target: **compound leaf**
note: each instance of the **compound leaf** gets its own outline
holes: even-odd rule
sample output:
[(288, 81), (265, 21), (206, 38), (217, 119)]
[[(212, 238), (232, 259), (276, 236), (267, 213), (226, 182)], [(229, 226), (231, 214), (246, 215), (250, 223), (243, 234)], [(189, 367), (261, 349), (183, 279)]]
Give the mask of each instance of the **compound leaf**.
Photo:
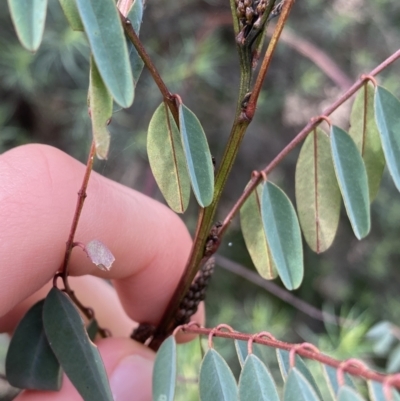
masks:
[(337, 178), (344, 202), (347, 214), (351, 223), (354, 233), (359, 240), (363, 238), (370, 232), (370, 208), (368, 182), (367, 175), (364, 163), (355, 143), (347, 133), (338, 127), (332, 125), (331, 130), (331, 149)]
[(286, 194), (277, 186), (269, 182), (263, 186), (261, 209), (264, 228), (275, 266), (282, 281), (286, 288), (290, 290), (298, 288), (302, 281), (304, 272), (303, 261), (303, 253), (300, 228), (294, 208)]
[(321, 129), (315, 129), (306, 139), (301, 149), (297, 163), (295, 179), (296, 201), (300, 224), (306, 241), (312, 250), (318, 253), (322, 253), (330, 247), (335, 237), (339, 223), (341, 199), (340, 192), (337, 182), (331, 154), (329, 138)]
[(149, 125), (147, 141), (147, 149), (150, 166), (156, 181), (163, 195), (171, 209), (178, 213), (183, 213), (186, 209), (188, 205), (190, 197), (190, 181), (186, 166), (185, 157), (180, 136), (179, 130), (167, 105), (163, 102), (156, 110), (153, 115)]
[(100, 354), (96, 346), (90, 341), (82, 318), (74, 305), (68, 296), (57, 288), (52, 288), (46, 298), (43, 310), (43, 321), (45, 332), (51, 347), (66, 374), (82, 397), (86, 401), (113, 401), (113, 399), (109, 385), (107, 375)]
[(6, 361), (6, 375), (8, 380), (11, 385), (22, 389), (47, 390), (56, 391), (61, 388), (62, 380), (62, 370), (48, 342), (43, 328), (42, 315), (44, 300), (41, 300), (29, 309), (18, 325), (11, 340), (7, 354)]
[(299, 371), (297, 368), (292, 368), (290, 371), (284, 386), (284, 394), (283, 401), (319, 401), (319, 399), (313, 388), (303, 375)]

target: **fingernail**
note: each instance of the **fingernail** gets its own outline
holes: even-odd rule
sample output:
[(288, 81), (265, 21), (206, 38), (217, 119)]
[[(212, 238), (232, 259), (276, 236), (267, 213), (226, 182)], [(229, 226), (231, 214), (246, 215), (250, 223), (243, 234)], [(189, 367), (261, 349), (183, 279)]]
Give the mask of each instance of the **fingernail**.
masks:
[(114, 399), (114, 401), (151, 401), (152, 397), (151, 392), (153, 364), (153, 361), (138, 355), (131, 355), (121, 360), (111, 375), (110, 384)]

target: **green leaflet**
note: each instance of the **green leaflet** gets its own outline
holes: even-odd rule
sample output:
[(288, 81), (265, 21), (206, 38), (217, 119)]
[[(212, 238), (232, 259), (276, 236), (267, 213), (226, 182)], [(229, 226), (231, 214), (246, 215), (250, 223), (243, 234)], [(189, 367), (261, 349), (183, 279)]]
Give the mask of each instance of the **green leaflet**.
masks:
[(203, 401), (234, 401), (238, 400), (238, 394), (237, 385), (233, 374), (228, 365), (218, 352), (213, 349), (209, 349), (205, 355), (200, 368), (199, 382), (200, 400)]
[(279, 401), (279, 397), (277, 391), (275, 383), (270, 373), (260, 359), (253, 354), (250, 354), (246, 359), (244, 366), (240, 375), (239, 384), (239, 401)]
[(246, 246), (253, 262), (259, 274), (264, 278), (269, 280), (273, 279), (277, 276), (277, 272), (272, 260), (272, 258), (263, 226), (261, 211), (261, 203), (262, 187), (258, 186), (252, 193), (240, 209), (240, 215), (241, 227)]
[[(382, 383), (374, 381), (368, 381), (368, 389), (371, 401), (387, 401), (387, 398), (385, 397)], [(394, 390), (392, 390), (393, 401), (400, 401), (400, 396), (398, 392)]]
[(212, 160), (206, 136), (200, 123), (195, 114), (180, 102), (179, 107), (179, 125), (182, 143), (191, 184), (194, 194), (200, 206), (205, 207), (211, 204), (214, 192), (214, 174)]
[(159, 349), (156, 356), (153, 372), (153, 382), (152, 386), (153, 396), (153, 400), (173, 401), (174, 399), (177, 371), (177, 361), (176, 342), (174, 336), (169, 336), (163, 343)]
[(375, 98), (375, 111), (376, 121), (381, 137), (382, 144), (389, 171), (398, 190), (400, 190), (400, 109), (400, 102), (396, 97), (383, 87), (378, 86), (376, 89)]
[(59, 0), (61, 6), (69, 24), (73, 31), (83, 31), (84, 29), (75, 0)]
[(44, 300), (41, 300), (31, 307), (19, 323), (12, 337), (7, 354), (6, 361), (6, 375), (8, 380), (11, 385), (22, 389), (48, 390), (56, 391), (61, 388), (62, 380), (62, 370), (48, 342), (43, 328), (42, 315)]
[(300, 224), (306, 241), (312, 250), (318, 253), (322, 253), (330, 247), (335, 237), (339, 223), (341, 199), (340, 192), (337, 182), (331, 154), (329, 138), (321, 129), (317, 129), (308, 135), (303, 145), (297, 162), (295, 179), (296, 201)]
[(167, 105), (163, 102), (156, 110), (151, 119), (149, 126), (147, 140), (147, 149), (150, 166), (156, 181), (163, 195), (171, 209), (178, 213), (183, 213), (186, 209), (188, 205), (190, 197), (190, 181), (186, 166), (185, 157), (180, 137), (179, 130)]
[(347, 133), (338, 127), (332, 125), (331, 130), (331, 149), (337, 178), (344, 202), (347, 214), (350, 220), (354, 233), (359, 240), (363, 238), (370, 232), (370, 206), (367, 174), (364, 163), (355, 143)]
[(125, 108), (130, 106), (133, 102), (134, 92), (133, 81), (125, 38), (116, 6), (113, 0), (76, 0), (77, 5), (82, 22), (85, 29), (96, 64), (104, 83), (114, 99), (119, 105)]
[(86, 328), (86, 330), (91, 341), (93, 342), (95, 339), (99, 328), (98, 323), (96, 319), (92, 319), (88, 324)]
[[(337, 377), (337, 369), (327, 365), (321, 364), (323, 371), (330, 393), (331, 394), (333, 399), (335, 399), (338, 392), (340, 388)], [(346, 373), (344, 376), (345, 382), (346, 385), (354, 388), (354, 384), (349, 374)]]
[(262, 196), (261, 210), (264, 228), (275, 266), (282, 281), (286, 288), (290, 290), (298, 288), (302, 281), (304, 272), (303, 261), (303, 253), (300, 228), (294, 208), (286, 194), (277, 186), (269, 182), (264, 185)]
[[(295, 355), (295, 365), (296, 369), (300, 372), (312, 387), (317, 395), (319, 400), (323, 400), (322, 396), (315, 380), (307, 366), (303, 360), (299, 355)], [(290, 371), (290, 365), (289, 352), (285, 350), (280, 349), (276, 349), (277, 358), (282, 377), (285, 382)]]
[(28, 50), (34, 52), (39, 48), (43, 35), (47, 9), (47, 0), (8, 0), (8, 4), (12, 20), (18, 37), (22, 45)]
[(319, 401), (319, 398), (310, 384), (306, 379), (299, 371), (296, 367), (290, 369), (290, 371), (284, 387), (284, 394), (283, 401)]
[(356, 144), (359, 151), (362, 156), (367, 171), (369, 190), (370, 202), (376, 197), (380, 184), (385, 165), (385, 160), (377, 126), (375, 120), (374, 99), (375, 87), (370, 83), (366, 83), (358, 93), (354, 102), (351, 113), (349, 134)]
[(351, 388), (347, 386), (342, 386), (339, 390), (337, 400), (340, 401), (364, 401), (364, 398), (359, 395), (356, 391)]
[(89, 99), (90, 114), (91, 116), (93, 138), (95, 142), (96, 149), (96, 153), (99, 159), (107, 159), (108, 152), (110, 144), (110, 134), (107, 127), (112, 115), (112, 109), (113, 101), (100, 75), (93, 57), (91, 57), (90, 70)]
[(241, 368), (243, 368), (244, 364), (248, 354), (248, 341), (236, 340), (234, 342), (236, 351)]
[(113, 401), (113, 399), (109, 385), (107, 375), (100, 354), (97, 348), (90, 340), (86, 331), (83, 320), (76, 308), (68, 296), (57, 288), (52, 288), (46, 298), (43, 310), (43, 323), (47, 338), (51, 347), (67, 376), (85, 401)]

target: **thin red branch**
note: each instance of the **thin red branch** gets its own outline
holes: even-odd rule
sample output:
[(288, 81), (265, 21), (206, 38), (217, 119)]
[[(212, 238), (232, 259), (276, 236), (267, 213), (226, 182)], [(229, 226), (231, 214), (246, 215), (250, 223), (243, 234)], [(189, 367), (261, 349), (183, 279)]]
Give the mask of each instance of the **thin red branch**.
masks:
[[(300, 344), (295, 344), (284, 342), (265, 336), (243, 333), (229, 330), (225, 331), (218, 329), (204, 328), (192, 323), (181, 327), (180, 329), (183, 333), (204, 335), (230, 339), (235, 340), (250, 341), (277, 349), (295, 352), (299, 355), (332, 367), (355, 376), (360, 377), (366, 380), (371, 380), (383, 383), (387, 382), (391, 376), (382, 374), (365, 367), (365, 364), (361, 361), (359, 363), (346, 363), (346, 361), (337, 360), (319, 352), (313, 351), (311, 347)], [(400, 389), (400, 381), (393, 381), (390, 386)], [(354, 358), (350, 361), (354, 362)]]
[(311, 119), (310, 121), (296, 136), (270, 163), (266, 168), (262, 170), (262, 174), (255, 175), (252, 179), (251, 182), (226, 217), (220, 230), (220, 236), (224, 233), (233, 218), (250, 195), (255, 189), (261, 181), (264, 174), (268, 176), (282, 161), (285, 157), (305, 139), (309, 133), (319, 125), (322, 120), (326, 119), (340, 106), (358, 91), (364, 83), (366, 81), (382, 72), (386, 68), (400, 57), (400, 49), (399, 49), (368, 74), (362, 76), (338, 99), (331, 105), (323, 111), (321, 115), (316, 118)]

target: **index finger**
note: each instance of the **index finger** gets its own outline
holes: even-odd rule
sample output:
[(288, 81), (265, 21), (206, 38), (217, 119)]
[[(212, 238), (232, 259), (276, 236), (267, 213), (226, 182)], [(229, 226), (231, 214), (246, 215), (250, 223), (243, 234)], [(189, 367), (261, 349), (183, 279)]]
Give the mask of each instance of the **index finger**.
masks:
[[(75, 239), (85, 244), (94, 239), (100, 239), (111, 250), (116, 259), (110, 272), (100, 272), (79, 249), (73, 251), (70, 266), (71, 275), (91, 274), (115, 280), (115, 285), (125, 310), (132, 319), (152, 323), (158, 322), (180, 278), (190, 251), (191, 239), (180, 218), (163, 205), (133, 190), (93, 173), (89, 183), (86, 199)], [(65, 253), (65, 242), (68, 236), (74, 212), (78, 192), (84, 174), (85, 166), (57, 149), (42, 145), (28, 145), (11, 150), (0, 157), (0, 217), (2, 224), (0, 235), (0, 317), (49, 281), (60, 267)]]

